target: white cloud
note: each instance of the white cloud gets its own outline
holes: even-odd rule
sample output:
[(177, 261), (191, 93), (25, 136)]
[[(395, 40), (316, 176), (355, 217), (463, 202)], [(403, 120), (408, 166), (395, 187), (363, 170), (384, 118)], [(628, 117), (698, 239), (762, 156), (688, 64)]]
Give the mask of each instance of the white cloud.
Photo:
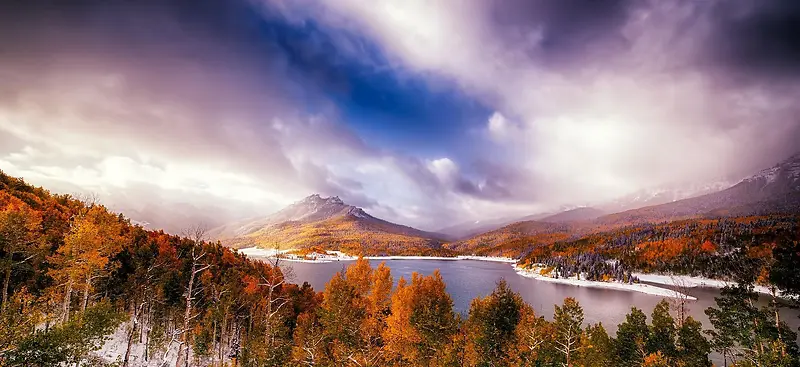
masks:
[(515, 129), (505, 116), (498, 112), (494, 112), (488, 120), (487, 127), (489, 133), (491, 138), (497, 141), (501, 142), (511, 137), (515, 133)]
[(442, 184), (449, 186), (453, 185), (458, 177), (458, 167), (451, 159), (444, 157), (446, 158), (441, 158), (430, 161), (427, 164), (428, 169), (433, 173)]

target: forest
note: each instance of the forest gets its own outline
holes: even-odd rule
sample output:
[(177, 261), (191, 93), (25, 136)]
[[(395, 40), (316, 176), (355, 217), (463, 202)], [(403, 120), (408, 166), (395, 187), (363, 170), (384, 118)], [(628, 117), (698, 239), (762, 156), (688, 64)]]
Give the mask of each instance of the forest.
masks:
[[(787, 306), (787, 301), (774, 299), (765, 307), (757, 307), (753, 283), (765, 280), (789, 296), (800, 296), (800, 277), (793, 267), (800, 263), (796, 219), (764, 218), (710, 222), (686, 228), (686, 237), (705, 234), (672, 255), (647, 256), (651, 243), (673, 239), (659, 225), (639, 231), (629, 230), (617, 241), (585, 239), (527, 252), (526, 259), (541, 257), (589, 260), (588, 251), (634, 268), (696, 272), (722, 272), (725, 266), (704, 258), (705, 253), (732, 261), (753, 261), (758, 267), (737, 266), (740, 272), (729, 272), (740, 284), (723, 290), (714, 307), (705, 310), (713, 327), (707, 331), (698, 321), (683, 315), (679, 304), (662, 301), (652, 310), (632, 309), (615, 333), (608, 333), (604, 324), (585, 324), (582, 306), (569, 297), (556, 305), (552, 321), (540, 316), (501, 280), (490, 295), (473, 300), (467, 314), (455, 313), (446, 285), (438, 272), (394, 281), (390, 268), (382, 264), (374, 268), (363, 258), (335, 275), (322, 291), (291, 283), (291, 277), (275, 262), (254, 261), (206, 238), (202, 227), (189, 228), (180, 236), (144, 229), (89, 198), (56, 195), (0, 172), (0, 271), (3, 277), (0, 322), (0, 366), (544, 366), (710, 366), (709, 353), (718, 352), (730, 366), (800, 366), (797, 336), (778, 315), (777, 308)], [(102, 358), (101, 347), (113, 341), (120, 351), (114, 359)]]
[(792, 265), (779, 256), (797, 250), (800, 237), (800, 217), (793, 215), (770, 215), (709, 219), (696, 219), (650, 224), (641, 224), (585, 235), (576, 239), (543, 243), (532, 240), (526, 245), (520, 260), (521, 267), (541, 264), (558, 269), (560, 274), (581, 274), (590, 281), (605, 278), (628, 281), (631, 272), (660, 273), (697, 276), (785, 288), (791, 286), (784, 277), (771, 269)]

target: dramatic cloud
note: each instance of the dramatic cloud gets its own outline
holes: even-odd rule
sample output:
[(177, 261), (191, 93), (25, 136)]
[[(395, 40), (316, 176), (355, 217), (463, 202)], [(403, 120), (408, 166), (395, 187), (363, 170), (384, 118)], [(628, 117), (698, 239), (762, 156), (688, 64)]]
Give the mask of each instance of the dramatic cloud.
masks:
[[(457, 2), (339, 0), (326, 2), (327, 8), (298, 7), (291, 9), (323, 23), (335, 30), (369, 35), (392, 57), (399, 73), (430, 73), (453, 80), (474, 95), (499, 109), (488, 121), (487, 132), (502, 150), (513, 152), (507, 165), (529, 171), (528, 187), (551, 204), (608, 199), (641, 187), (653, 186), (671, 181), (711, 179), (718, 176), (745, 173), (785, 157), (797, 147), (798, 129), (797, 112), (798, 83), (791, 66), (799, 45), (788, 35), (798, 7), (774, 2), (590, 2)], [(506, 115), (522, 122), (523, 130), (509, 135)], [(774, 84), (776, 75), (790, 79)], [(748, 76), (748, 83), (738, 81), (742, 75)], [(788, 57), (785, 64), (776, 54)], [(739, 154), (745, 146), (750, 154)], [(512, 135), (511, 141), (497, 138)], [(516, 190), (511, 195), (526, 195)]]
[(172, 231), (197, 220), (216, 224), (233, 218), (267, 214), (310, 193), (337, 195), (379, 217), (431, 229), (466, 220), (531, 214), (565, 205), (602, 202), (644, 188), (679, 182), (703, 182), (722, 176), (741, 176), (785, 158), (799, 148), (800, 46), (796, 38), (800, 6), (782, 1), (525, 1), (322, 0), (84, 1), (74, 4), (35, 0), (0, 8), (0, 169), (62, 192), (93, 191), (113, 207)]

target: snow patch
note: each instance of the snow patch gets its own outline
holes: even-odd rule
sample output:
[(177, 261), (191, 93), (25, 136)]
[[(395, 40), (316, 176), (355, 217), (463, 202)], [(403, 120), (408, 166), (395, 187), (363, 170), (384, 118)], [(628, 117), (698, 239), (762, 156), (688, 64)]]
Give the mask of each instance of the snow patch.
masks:
[[(701, 287), (720, 288), (720, 289), (730, 285), (735, 285), (736, 283), (732, 282), (702, 277), (698, 277), (682, 275), (648, 274), (646, 273), (634, 273), (633, 275), (645, 282), (674, 286), (690, 288)], [(758, 293), (770, 295), (773, 294), (771, 289), (768, 287), (758, 285), (754, 287), (754, 291)]]
[(673, 290), (640, 283), (633, 283), (631, 284), (613, 281), (609, 282), (593, 281), (579, 279), (575, 277), (565, 278), (554, 278), (541, 275), (538, 268), (530, 269), (526, 269), (516, 265), (515, 264), (514, 269), (516, 273), (524, 277), (530, 278), (542, 281), (565, 284), (576, 286), (599, 288), (628, 291), (633, 291), (657, 296), (675, 298), (681, 298), (689, 300), (696, 300), (696, 298), (691, 296), (680, 293)]

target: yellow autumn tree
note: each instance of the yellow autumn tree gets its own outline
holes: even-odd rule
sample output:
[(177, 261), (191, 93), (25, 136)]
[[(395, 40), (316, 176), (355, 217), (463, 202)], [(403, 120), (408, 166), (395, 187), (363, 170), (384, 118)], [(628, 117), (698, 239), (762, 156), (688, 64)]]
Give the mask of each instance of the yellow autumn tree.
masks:
[(55, 267), (48, 273), (56, 282), (57, 287), (63, 287), (62, 296), (62, 322), (68, 321), (72, 302), (72, 294), (77, 290), (82, 291), (81, 310), (85, 310), (89, 302), (95, 280), (108, 274), (112, 267), (110, 263), (112, 257), (119, 252), (125, 239), (122, 233), (123, 226), (118, 217), (108, 212), (103, 206), (93, 205), (82, 213), (73, 218), (70, 230), (64, 239), (63, 245), (58, 248), (55, 255), (48, 259)]
[[(360, 366), (385, 366), (383, 332), (388, 314), (392, 282), (390, 269), (384, 264), (373, 270), (368, 261), (362, 258), (341, 273), (337, 273), (327, 285), (319, 317), (307, 316), (294, 335), (304, 346), (293, 351), (296, 361), (307, 364), (309, 360), (318, 360), (327, 358), (329, 363), (340, 364), (352, 364)], [(325, 357), (320, 357), (319, 338), (315, 333), (322, 331), (326, 344)]]
[(452, 308), (453, 302), (446, 290), (445, 284), (438, 269), (429, 276), (423, 276), (417, 273), (413, 273), (411, 283), (407, 284), (402, 277), (391, 301), (391, 314), (387, 319), (387, 327), (384, 334), (387, 352), (395, 361), (416, 366), (430, 366), (433, 358), (445, 352), (446, 347), (458, 329), (458, 319)]

